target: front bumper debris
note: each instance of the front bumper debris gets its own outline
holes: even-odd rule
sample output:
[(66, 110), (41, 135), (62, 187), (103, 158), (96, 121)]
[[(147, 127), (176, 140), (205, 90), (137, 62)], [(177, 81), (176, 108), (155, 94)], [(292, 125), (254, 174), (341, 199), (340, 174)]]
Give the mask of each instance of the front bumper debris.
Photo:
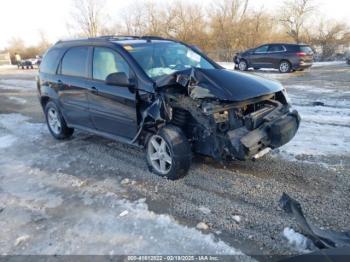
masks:
[(228, 132), (228, 134), (231, 144), (231, 152), (234, 157), (240, 160), (250, 159), (257, 155), (259, 156), (259, 152), (268, 148), (275, 149), (289, 142), (295, 135), (299, 127), (300, 121), (300, 117), (297, 111), (293, 111), (282, 115), (275, 115), (268, 119), (256, 129), (249, 131), (245, 126)]

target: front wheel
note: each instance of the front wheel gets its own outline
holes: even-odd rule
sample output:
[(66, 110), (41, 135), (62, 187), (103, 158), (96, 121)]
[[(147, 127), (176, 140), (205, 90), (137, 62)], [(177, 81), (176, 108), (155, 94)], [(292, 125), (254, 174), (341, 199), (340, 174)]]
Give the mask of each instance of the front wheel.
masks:
[(178, 179), (184, 176), (188, 171), (190, 167), (192, 158), (191, 149), (188, 141), (181, 129), (175, 126), (169, 125), (159, 130), (159, 132), (150, 136), (146, 144), (146, 157), (148, 166), (151, 172), (169, 179), (174, 180)]
[(281, 61), (279, 65), (279, 69), (280, 73), (288, 73), (290, 72), (292, 68), (291, 69), (291, 64), (287, 61)]
[(59, 110), (57, 105), (53, 102), (51, 101), (49, 102), (48, 102), (45, 108), (45, 114), (48, 127), (49, 130), (53, 137), (57, 139), (63, 139), (68, 138), (73, 134), (74, 130), (75, 129), (69, 128), (68, 128), (66, 123)]

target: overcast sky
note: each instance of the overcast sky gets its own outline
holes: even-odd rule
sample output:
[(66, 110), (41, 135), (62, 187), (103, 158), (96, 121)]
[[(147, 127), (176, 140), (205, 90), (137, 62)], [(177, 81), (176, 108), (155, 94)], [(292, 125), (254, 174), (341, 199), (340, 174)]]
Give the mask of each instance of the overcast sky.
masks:
[[(27, 45), (36, 44), (39, 39), (39, 31), (43, 31), (48, 37), (50, 41), (54, 42), (61, 38), (65, 38), (68, 36), (67, 27), (67, 23), (70, 17), (70, 11), (72, 4), (72, 0), (0, 0), (0, 49), (4, 48), (12, 37), (21, 37)], [(321, 12), (327, 17), (347, 21), (350, 25), (350, 1), (346, 0), (314, 0)], [(113, 16), (117, 16), (129, 4), (134, 1), (143, 1), (141, 0), (107, 0), (107, 9)], [(250, 6), (256, 8), (262, 5), (267, 9), (275, 9), (283, 2), (279, 0), (250, 0)], [(191, 2), (201, 3), (206, 6), (216, 0), (186, 0), (186, 2)], [(152, 0), (155, 1), (162, 1), (160, 0)]]

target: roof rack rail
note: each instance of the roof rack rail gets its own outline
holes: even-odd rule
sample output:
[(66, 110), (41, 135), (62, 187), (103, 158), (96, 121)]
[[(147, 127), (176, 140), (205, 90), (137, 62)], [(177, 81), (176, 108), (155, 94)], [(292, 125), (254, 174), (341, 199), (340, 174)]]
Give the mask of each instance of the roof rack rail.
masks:
[(163, 38), (165, 37), (146, 35), (142, 36), (126, 35), (104, 35), (102, 36), (93, 37), (81, 38), (63, 39), (56, 42), (55, 44), (58, 44), (64, 42), (72, 41), (91, 40), (110, 41), (133, 40), (137, 40), (137, 39), (141, 40), (145, 40), (149, 41), (154, 40), (169, 40), (176, 41), (172, 39)]
[(136, 39), (140, 39), (140, 37), (139, 36), (123, 35), (103, 35), (105, 36), (100, 36), (89, 38), (90, 39), (97, 39), (114, 40), (125, 40)]

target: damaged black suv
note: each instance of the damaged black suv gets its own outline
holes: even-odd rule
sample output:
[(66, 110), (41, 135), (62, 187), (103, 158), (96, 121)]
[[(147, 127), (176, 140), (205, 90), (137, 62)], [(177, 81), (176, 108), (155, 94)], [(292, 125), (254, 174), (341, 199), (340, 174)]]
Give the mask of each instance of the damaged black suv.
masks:
[(66, 41), (60, 41), (48, 50), (42, 62), (37, 80), (40, 102), (45, 114), (49, 130), (56, 139), (70, 138), (75, 128), (141, 147), (145, 147), (147, 163), (152, 172), (173, 179), (177, 179), (186, 173), (191, 165), (192, 152), (213, 157), (219, 160), (233, 159), (245, 160), (263, 155), (271, 148), (277, 148), (291, 140), (298, 130), (300, 119), (298, 113), (291, 110), (285, 89), (277, 82), (254, 76), (226, 70), (195, 48), (182, 42), (154, 37), (107, 36), (103, 37)]

